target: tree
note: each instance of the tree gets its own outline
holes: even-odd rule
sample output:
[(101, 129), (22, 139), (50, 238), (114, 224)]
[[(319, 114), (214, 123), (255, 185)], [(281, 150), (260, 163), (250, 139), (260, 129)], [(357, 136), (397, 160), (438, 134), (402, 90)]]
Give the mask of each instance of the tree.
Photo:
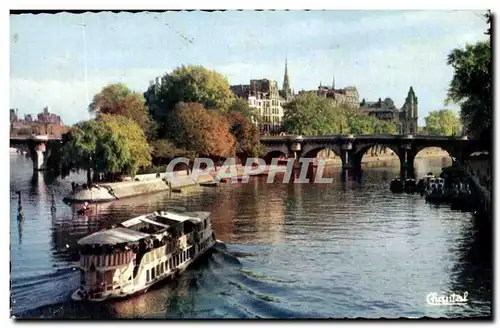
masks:
[(356, 135), (363, 134), (374, 134), (375, 125), (377, 120), (373, 117), (365, 114), (360, 113), (356, 113), (350, 112), (347, 119), (348, 122), (349, 132)]
[(245, 99), (241, 98), (234, 98), (229, 108), (229, 113), (235, 112), (239, 112), (251, 122), (254, 123), (260, 123), (260, 117), (256, 111), (256, 109), (249, 106), (248, 102)]
[[(100, 119), (105, 125), (110, 134), (121, 143), (123, 143), (125, 148), (128, 148), (129, 156), (122, 164), (122, 170), (132, 175), (132, 176), (136, 174), (139, 168), (149, 166), (151, 163), (151, 149), (146, 138), (143, 130), (135, 121), (129, 118), (121, 116), (102, 115)], [(124, 150), (126, 155), (127, 151), (128, 150)]]
[(89, 112), (93, 114), (101, 113), (106, 114), (119, 114), (117, 110), (120, 103), (128, 96), (132, 93), (130, 89), (123, 83), (117, 83), (115, 84), (110, 84), (106, 86), (98, 93), (94, 96), (93, 100), (89, 106)]
[(460, 121), (455, 112), (447, 109), (436, 111), (431, 111), (425, 119), (426, 123), (426, 129), (429, 135), (450, 136), (459, 135), (461, 132), (461, 126)]
[(91, 170), (108, 173), (117, 173), (126, 172), (134, 176), (139, 168), (147, 166), (151, 164), (151, 158), (149, 146), (141, 128), (136, 122), (128, 118), (116, 115), (101, 114), (98, 119), (78, 123), (65, 137), (65, 143), (63, 147), (62, 157), (64, 165), (72, 169), (82, 169), (87, 170), (87, 182), (91, 184)]
[(167, 138), (173, 141), (177, 147), (192, 151), (197, 155), (220, 157), (228, 157), (234, 155), (235, 147), (235, 142), (234, 138), (229, 131), (229, 123), (225, 116), (218, 111), (206, 110), (201, 103), (184, 103), (180, 102), (175, 106), (174, 110), (170, 116), (169, 124), (169, 128), (166, 132)]
[(152, 153), (153, 157), (157, 160), (158, 164), (162, 164), (164, 159), (168, 160), (177, 157), (185, 157), (193, 159), (195, 158), (195, 153), (192, 151), (190, 151), (177, 147), (174, 142), (168, 139), (157, 139), (152, 142), (152, 147), (153, 149)]
[(259, 156), (261, 152), (259, 133), (257, 126), (251, 123), (248, 117), (246, 117), (242, 112), (234, 111), (229, 113), (228, 118), (230, 125), (230, 131), (234, 137), (236, 144), (235, 149), (236, 153), (240, 154), (244, 154), (246, 156)]
[(104, 125), (96, 120), (91, 120), (76, 124), (73, 129), (64, 136), (66, 140), (63, 147), (62, 156), (63, 165), (72, 169), (80, 169), (87, 170), (87, 182), (91, 183), (91, 170), (96, 168), (95, 160), (96, 156), (96, 146), (101, 137), (100, 136), (105, 133), (104, 129)]
[(391, 121), (377, 120), (375, 127), (374, 133), (377, 134), (398, 134), (399, 132), (399, 126), (397, 122), (395, 121)]
[(145, 103), (145, 99), (143, 95), (139, 93), (133, 92), (123, 83), (106, 85), (99, 93), (95, 95), (92, 102), (89, 106), (89, 112), (99, 115), (105, 114), (116, 115), (120, 115), (131, 119), (138, 123), (149, 138), (152, 138), (155, 134), (155, 125), (150, 116), (149, 111)]
[(453, 67), (454, 73), (448, 92), (447, 103), (453, 102), (460, 104), (461, 108), (460, 116), (465, 128), (471, 136), (480, 138), (486, 140), (491, 140), (493, 119), (492, 118), (492, 72), (491, 49), (490, 41), (483, 41), (472, 45), (468, 44), (464, 49), (453, 49), (449, 55), (447, 63)]
[(152, 117), (160, 126), (159, 136), (164, 137), (168, 124), (169, 114), (178, 102), (192, 103), (196, 102), (202, 104), (205, 109), (217, 109), (226, 112), (231, 104), (232, 100), (232, 96), (227, 79), (215, 71), (209, 70), (201, 66), (181, 66), (169, 74), (163, 76), (161, 85), (151, 85), (145, 94), (145, 97)]
[(285, 112), (283, 120), (284, 129), (289, 133), (303, 135), (320, 135), (340, 133), (342, 128), (345, 123), (345, 117), (343, 117), (341, 109), (337, 108), (331, 99), (320, 97), (313, 93), (308, 92), (301, 94), (292, 101), (284, 106)]

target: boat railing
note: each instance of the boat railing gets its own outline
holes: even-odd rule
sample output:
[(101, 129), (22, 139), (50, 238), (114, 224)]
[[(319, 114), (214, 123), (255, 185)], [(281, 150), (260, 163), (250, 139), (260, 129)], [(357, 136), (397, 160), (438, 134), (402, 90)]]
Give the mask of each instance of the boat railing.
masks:
[[(137, 265), (138, 267), (137, 271), (134, 275), (133, 280), (134, 281), (139, 278), (144, 270), (145, 265), (157, 259), (162, 257), (167, 254), (173, 253), (177, 250), (181, 251), (178, 239), (174, 239), (174, 240), (164, 245), (149, 251), (143, 255), (140, 261)], [(193, 231), (185, 235), (188, 241), (191, 239), (196, 231)], [(203, 236), (205, 231), (203, 230), (199, 232), (200, 236)], [(188, 245), (187, 250), (193, 246)]]
[(80, 257), (80, 266), (87, 270), (93, 265), (96, 269), (101, 268), (107, 268), (111, 269), (115, 267), (120, 267), (128, 264), (132, 261), (135, 256), (132, 250), (127, 250), (129, 251), (108, 254), (94, 255), (88, 255), (82, 254)]

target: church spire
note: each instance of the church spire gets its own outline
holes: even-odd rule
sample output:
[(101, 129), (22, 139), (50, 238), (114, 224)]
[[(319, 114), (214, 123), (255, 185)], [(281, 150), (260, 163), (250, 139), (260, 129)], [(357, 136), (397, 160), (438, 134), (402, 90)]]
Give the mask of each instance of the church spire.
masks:
[(286, 56), (285, 63), (285, 69), (283, 85), (283, 90), (284, 98), (288, 100), (291, 96), (291, 92), (289, 79), (287, 63), (287, 58)]

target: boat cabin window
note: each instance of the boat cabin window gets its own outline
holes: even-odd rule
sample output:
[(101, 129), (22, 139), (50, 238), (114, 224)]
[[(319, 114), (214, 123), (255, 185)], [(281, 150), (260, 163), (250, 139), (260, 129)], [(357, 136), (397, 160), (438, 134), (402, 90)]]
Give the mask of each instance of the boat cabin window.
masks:
[(151, 270), (151, 280), (154, 280), (155, 278), (155, 270), (154, 266)]
[(150, 280), (150, 271), (148, 270), (146, 270), (146, 281), (149, 282)]

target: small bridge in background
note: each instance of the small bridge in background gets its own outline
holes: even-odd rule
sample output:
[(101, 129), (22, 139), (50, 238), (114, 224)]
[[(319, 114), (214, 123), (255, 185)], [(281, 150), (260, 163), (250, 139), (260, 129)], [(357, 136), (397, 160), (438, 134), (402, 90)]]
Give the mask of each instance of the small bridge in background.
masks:
[(57, 151), (62, 145), (62, 137), (58, 136), (43, 135), (19, 136), (14, 136), (10, 135), (10, 147), (25, 151), (26, 151), (33, 162), (33, 170), (38, 171), (47, 169), (47, 164), (51, 155), (55, 150)]

